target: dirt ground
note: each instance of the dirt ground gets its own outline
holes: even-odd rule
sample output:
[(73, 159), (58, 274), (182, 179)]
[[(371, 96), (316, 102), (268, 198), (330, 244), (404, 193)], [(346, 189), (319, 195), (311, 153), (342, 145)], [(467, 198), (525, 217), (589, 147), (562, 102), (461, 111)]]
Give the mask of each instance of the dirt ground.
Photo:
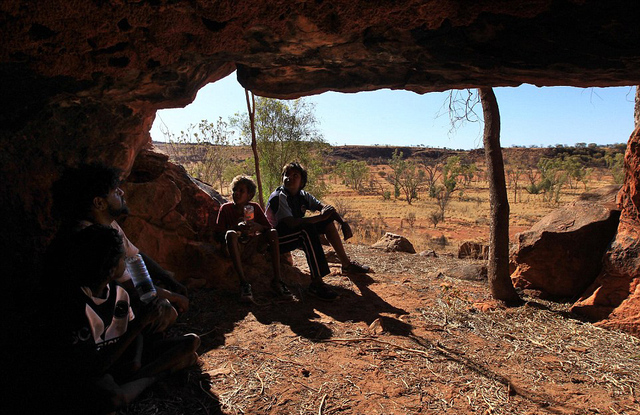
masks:
[[(292, 287), (298, 301), (278, 304), (268, 292), (255, 289), (258, 305), (241, 305), (235, 293), (204, 289), (192, 293), (191, 308), (176, 325), (175, 332), (195, 332), (202, 337), (199, 366), (157, 384), (120, 414), (545, 414), (640, 414), (640, 340), (626, 334), (602, 329), (568, 314), (568, 304), (551, 303), (526, 297), (524, 306), (506, 309), (490, 301), (486, 283), (437, 277), (435, 271), (461, 262), (449, 256), (432, 258), (400, 253), (387, 253), (361, 245), (347, 245), (349, 255), (374, 267), (375, 272), (368, 275), (342, 275), (337, 264), (332, 264), (332, 274), (325, 279), (341, 296), (331, 304), (308, 297), (300, 287)], [(304, 257), (297, 251), (294, 256), (295, 264), (304, 269)]]

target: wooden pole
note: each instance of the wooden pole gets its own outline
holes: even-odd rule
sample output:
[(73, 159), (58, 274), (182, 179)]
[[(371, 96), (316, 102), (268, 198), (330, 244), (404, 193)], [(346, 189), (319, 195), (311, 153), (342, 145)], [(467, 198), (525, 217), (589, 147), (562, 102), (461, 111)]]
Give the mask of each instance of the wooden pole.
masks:
[(253, 152), (255, 165), (256, 177), (258, 189), (259, 201), (260, 206), (265, 209), (260, 171), (259, 162), (259, 155), (257, 149), (257, 143), (255, 129), (255, 97), (253, 93), (245, 89), (245, 93), (246, 99), (250, 122), (252, 140), (251, 141), (251, 147)]

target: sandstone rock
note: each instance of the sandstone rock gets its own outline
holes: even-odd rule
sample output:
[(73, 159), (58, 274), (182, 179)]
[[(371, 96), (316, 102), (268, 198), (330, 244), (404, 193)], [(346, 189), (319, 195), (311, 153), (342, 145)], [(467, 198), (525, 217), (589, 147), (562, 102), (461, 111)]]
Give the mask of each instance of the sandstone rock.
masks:
[(210, 286), (235, 286), (235, 276), (230, 275), (231, 262), (220, 253), (218, 244), (214, 241), (212, 232), (220, 202), (201, 189), (186, 173), (183, 168), (169, 162), (166, 156), (146, 150), (140, 153), (133, 166), (129, 181), (122, 187), (131, 213), (120, 222), (129, 239), (144, 252), (157, 260), (160, 265), (175, 272), (177, 279), (200, 278), (207, 280)]
[(529, 230), (517, 235), (517, 242), (511, 251), (511, 260), (515, 269), (511, 276), (515, 286), (524, 289), (539, 290), (547, 296), (560, 298), (578, 296), (593, 282), (602, 266), (602, 257), (615, 233), (620, 212), (612, 206), (612, 196), (610, 192), (598, 203), (594, 201), (579, 201), (567, 206), (557, 209), (542, 219)]
[(629, 140), (625, 160), (626, 174), (625, 183), (619, 194), (618, 201), (623, 210), (615, 239), (605, 254), (603, 268), (596, 280), (583, 295), (573, 306), (571, 310), (576, 313), (597, 320), (606, 319), (598, 323), (602, 326), (621, 329), (640, 336), (640, 148), (640, 125)]
[(484, 260), (488, 259), (489, 253), (489, 246), (477, 242), (467, 241), (460, 245), (458, 252), (458, 258), (463, 259), (467, 258), (471, 259)]
[(474, 281), (480, 281), (487, 280), (487, 274), (488, 270), (485, 265), (470, 264), (468, 265), (455, 266), (453, 267), (440, 269), (436, 273), (439, 278), (443, 276), (447, 277), (461, 280)]
[(372, 248), (382, 249), (388, 252), (399, 252), (416, 253), (415, 249), (409, 240), (403, 236), (388, 232), (373, 245), (372, 244)]

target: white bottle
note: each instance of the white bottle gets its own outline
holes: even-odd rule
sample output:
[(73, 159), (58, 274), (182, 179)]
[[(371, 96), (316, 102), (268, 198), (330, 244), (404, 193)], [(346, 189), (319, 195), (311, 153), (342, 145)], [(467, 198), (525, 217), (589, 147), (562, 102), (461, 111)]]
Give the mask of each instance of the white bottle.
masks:
[(126, 258), (126, 264), (132, 279), (134, 285), (142, 302), (146, 304), (152, 301), (157, 295), (156, 289), (151, 279), (143, 259), (140, 254), (136, 254), (135, 256)]

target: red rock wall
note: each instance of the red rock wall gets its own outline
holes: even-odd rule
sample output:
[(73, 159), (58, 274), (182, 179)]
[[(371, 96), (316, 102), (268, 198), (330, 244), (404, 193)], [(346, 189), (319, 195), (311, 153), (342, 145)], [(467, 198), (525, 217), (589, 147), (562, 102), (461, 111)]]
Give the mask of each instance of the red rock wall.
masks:
[(640, 153), (640, 127), (637, 127), (628, 143), (625, 158), (625, 165), (626, 173), (624, 185), (619, 194), (619, 203), (622, 208), (622, 212), (616, 237), (605, 256), (603, 269), (594, 283), (572, 308), (574, 312), (597, 320), (604, 319), (600, 324), (607, 327), (614, 327), (626, 330), (640, 335)]

